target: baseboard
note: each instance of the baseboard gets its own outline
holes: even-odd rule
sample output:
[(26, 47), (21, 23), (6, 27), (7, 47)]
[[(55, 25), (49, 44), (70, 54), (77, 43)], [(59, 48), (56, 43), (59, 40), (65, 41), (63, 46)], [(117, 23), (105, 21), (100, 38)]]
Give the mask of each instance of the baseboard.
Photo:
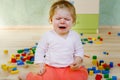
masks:
[(0, 26), (0, 30), (47, 30), (52, 29), (52, 26)]

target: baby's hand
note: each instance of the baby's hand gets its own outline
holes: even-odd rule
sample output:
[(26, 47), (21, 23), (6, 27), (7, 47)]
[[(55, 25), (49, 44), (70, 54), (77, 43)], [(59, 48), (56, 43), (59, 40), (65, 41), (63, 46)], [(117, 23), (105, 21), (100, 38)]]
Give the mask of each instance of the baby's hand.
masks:
[(70, 65), (70, 68), (73, 70), (78, 70), (80, 68), (80, 64), (76, 63), (74, 63)]
[(41, 63), (39, 64), (40, 68), (40, 69), (37, 74), (39, 75), (43, 75), (45, 73), (46, 69), (45, 68), (45, 64)]
[(76, 56), (74, 61), (70, 66), (70, 68), (73, 70), (78, 70), (80, 67), (82, 63), (82, 58), (78, 57), (77, 58)]

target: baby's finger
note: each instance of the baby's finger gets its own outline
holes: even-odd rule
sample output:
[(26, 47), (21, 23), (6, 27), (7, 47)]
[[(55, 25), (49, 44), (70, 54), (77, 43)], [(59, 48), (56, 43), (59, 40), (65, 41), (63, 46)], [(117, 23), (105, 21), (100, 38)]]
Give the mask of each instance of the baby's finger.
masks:
[(38, 73), (39, 75), (43, 75), (44, 74), (46, 70), (44, 68), (42, 71), (41, 69)]
[(36, 74), (41, 75), (44, 73), (41, 71), (40, 71)]
[(79, 65), (77, 64), (75, 65), (71, 65), (71, 69), (74, 70), (78, 70), (79, 69)]

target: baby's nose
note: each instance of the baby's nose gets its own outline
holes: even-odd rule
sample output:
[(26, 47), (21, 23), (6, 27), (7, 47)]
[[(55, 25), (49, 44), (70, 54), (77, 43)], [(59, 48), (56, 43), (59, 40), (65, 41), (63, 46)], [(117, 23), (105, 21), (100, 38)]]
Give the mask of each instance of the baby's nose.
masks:
[(64, 18), (63, 20), (62, 18), (60, 21), (61, 24), (64, 24), (65, 22)]

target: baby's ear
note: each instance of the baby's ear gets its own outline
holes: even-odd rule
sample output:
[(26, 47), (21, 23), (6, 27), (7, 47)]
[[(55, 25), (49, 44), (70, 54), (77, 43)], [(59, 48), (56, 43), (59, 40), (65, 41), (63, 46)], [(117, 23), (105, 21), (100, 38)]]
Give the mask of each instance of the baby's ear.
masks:
[(76, 23), (74, 22), (73, 21), (72, 26), (75, 26)]
[(52, 24), (52, 19), (49, 19), (49, 23)]

